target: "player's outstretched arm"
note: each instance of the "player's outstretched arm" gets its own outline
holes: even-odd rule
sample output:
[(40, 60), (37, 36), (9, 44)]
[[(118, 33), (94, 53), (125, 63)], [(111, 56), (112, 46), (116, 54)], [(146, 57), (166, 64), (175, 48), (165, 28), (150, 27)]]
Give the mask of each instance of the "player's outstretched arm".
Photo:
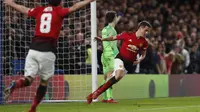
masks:
[(99, 37), (95, 37), (94, 40), (97, 41), (95, 40), (100, 41), (112, 41), (117, 40), (117, 37), (115, 36), (110, 36), (112, 37), (103, 38)]
[(21, 5), (19, 5), (14, 2), (12, 1), (14, 0), (4, 0), (4, 3), (9, 6), (24, 14), (27, 15), (28, 15), (28, 11), (31, 9)]
[(75, 4), (71, 7), (69, 9), (69, 13), (73, 12), (85, 6), (94, 1), (96, 0), (85, 0), (80, 2), (79, 2)]

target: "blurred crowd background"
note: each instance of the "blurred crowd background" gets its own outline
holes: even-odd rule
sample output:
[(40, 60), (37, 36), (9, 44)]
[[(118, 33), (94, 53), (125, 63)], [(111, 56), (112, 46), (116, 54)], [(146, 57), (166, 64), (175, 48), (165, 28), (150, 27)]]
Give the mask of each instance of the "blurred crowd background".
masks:
[[(100, 36), (105, 23), (105, 16), (108, 11), (115, 11), (118, 13), (124, 13), (124, 15), (116, 27), (118, 34), (124, 31), (136, 31), (138, 22), (145, 20), (149, 21), (152, 24), (153, 28), (150, 35), (146, 35), (149, 45), (146, 58), (137, 66), (133, 66), (132, 70), (127, 72), (131, 74), (135, 73), (148, 74), (196, 74), (200, 73), (200, 5), (200, 1), (196, 0), (97, 0), (97, 17), (98, 35)], [(91, 72), (91, 46), (90, 33), (91, 35), (90, 26), (90, 9), (89, 6), (71, 15), (65, 20), (60, 36), (58, 52), (57, 56), (56, 67), (59, 74), (82, 74)], [(4, 14), (4, 18), (3, 52), (4, 55), (3, 60), (4, 74), (13, 74), (13, 70), (14, 66), (18, 65), (17, 67), (21, 66), (24, 62), (25, 57), (28, 50), (28, 46), (32, 37), (34, 36), (34, 26), (35, 22), (32, 18), (28, 18), (13, 10), (5, 7)], [(101, 55), (102, 51), (102, 47), (101, 43), (98, 43), (98, 74), (102, 73)], [(18, 0), (22, 4), (31, 7), (37, 6), (39, 3), (33, 0), (22, 1)], [(67, 7), (72, 6), (73, 3), (80, 1), (80, 0), (70, 0), (62, 4)], [(119, 48), (121, 43), (119, 41)], [(42, 3), (46, 3), (43, 0)], [(17, 73), (21, 73), (19, 70)], [(15, 64), (19, 62), (20, 64)]]
[(147, 51), (147, 56), (144, 61), (140, 62), (139, 71), (134, 69), (136, 67), (133, 67), (133, 71), (129, 71), (129, 73), (134, 73), (134, 72), (150, 74), (156, 74), (154, 73), (163, 74), (195, 74), (200, 72), (200, 46), (199, 48), (200, 40), (200, 18), (199, 14), (200, 10), (200, 1), (194, 0), (108, 0), (103, 0), (98, 2), (98, 26), (99, 35), (101, 34), (100, 30), (104, 27), (105, 19), (104, 21), (106, 11), (110, 10), (114, 10), (117, 12), (121, 12), (126, 9), (124, 16), (118, 24), (116, 28), (119, 33), (126, 31), (133, 31), (137, 29), (137, 23), (143, 20), (149, 20), (153, 27), (151, 34), (146, 37), (149, 42), (149, 47)]

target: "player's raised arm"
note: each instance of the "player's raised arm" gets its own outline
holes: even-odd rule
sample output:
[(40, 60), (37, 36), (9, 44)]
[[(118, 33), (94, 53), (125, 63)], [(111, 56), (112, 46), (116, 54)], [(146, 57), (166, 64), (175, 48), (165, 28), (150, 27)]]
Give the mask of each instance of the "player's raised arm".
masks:
[(28, 11), (31, 9), (21, 5), (19, 5), (14, 2), (12, 1), (14, 0), (4, 0), (4, 3), (13, 8), (22, 13), (26, 15), (28, 15)]
[(85, 0), (80, 2), (79, 2), (75, 4), (71, 7), (69, 9), (69, 13), (73, 12), (85, 6), (94, 1), (96, 0)]

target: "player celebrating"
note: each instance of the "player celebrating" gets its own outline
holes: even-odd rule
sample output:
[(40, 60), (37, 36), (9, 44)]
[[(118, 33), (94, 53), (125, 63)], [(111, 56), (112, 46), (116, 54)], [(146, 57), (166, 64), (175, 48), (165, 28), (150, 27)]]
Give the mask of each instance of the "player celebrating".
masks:
[[(117, 41), (109, 41), (111, 42), (106, 41), (104, 42), (103, 43), (103, 53), (101, 57), (101, 61), (103, 66), (104, 79), (102, 83), (104, 84), (110, 77), (114, 69), (113, 64), (114, 66), (114, 59), (117, 55), (119, 52), (117, 45)], [(106, 14), (106, 25), (102, 31), (102, 38), (106, 38), (112, 36), (116, 36), (117, 34), (115, 27), (119, 20), (120, 20), (121, 16), (117, 16), (117, 13), (113, 11), (111, 11)], [(117, 102), (113, 100), (112, 89), (112, 87), (111, 87), (103, 93), (103, 98), (102, 102), (112, 103), (116, 103)]]
[(49, 5), (44, 7), (39, 6), (35, 8), (31, 9), (21, 5), (16, 4), (13, 0), (5, 0), (4, 3), (9, 6), (24, 14), (35, 18), (36, 22), (35, 37), (34, 37), (30, 46), (30, 49), (26, 58), (25, 67), (25, 77), (13, 82), (6, 88), (4, 92), (5, 98), (6, 101), (11, 94), (12, 94), (15, 89), (26, 87), (31, 85), (33, 81), (36, 76), (36, 74), (39, 74), (41, 78), (40, 84), (37, 90), (36, 95), (33, 102), (29, 112), (36, 112), (36, 108), (41, 101), (45, 94), (47, 89), (47, 86), (49, 78), (53, 76), (54, 72), (55, 58), (57, 57), (55, 56), (58, 38), (60, 31), (63, 19), (69, 14), (87, 5), (91, 2), (96, 1), (94, 0), (85, 0), (77, 3), (72, 6), (73, 7), (67, 8), (63, 8), (60, 6), (61, 2), (61, 0), (48, 0)]
[[(114, 61), (114, 71), (112, 74), (112, 78), (109, 79), (105, 84), (101, 86), (95, 91), (89, 95), (88, 95), (87, 99), (87, 103), (90, 104), (92, 101), (92, 99), (95, 99), (101, 94), (109, 88), (114, 84), (121, 80), (126, 73), (126, 71), (125, 69), (129, 66), (135, 65), (139, 63), (144, 59), (146, 55), (146, 51), (148, 47), (148, 43), (145, 38), (145, 36), (149, 31), (151, 29), (151, 25), (150, 23), (146, 21), (141, 21), (138, 26), (138, 30), (134, 33), (135, 32), (125, 32), (121, 34), (116, 36), (112, 36), (107, 38), (103, 38), (97, 37), (94, 39), (101, 41), (110, 41), (119, 40), (123, 40), (123, 43), (119, 53)], [(136, 59), (137, 55), (140, 51), (141, 53), (141, 55), (139, 59)]]

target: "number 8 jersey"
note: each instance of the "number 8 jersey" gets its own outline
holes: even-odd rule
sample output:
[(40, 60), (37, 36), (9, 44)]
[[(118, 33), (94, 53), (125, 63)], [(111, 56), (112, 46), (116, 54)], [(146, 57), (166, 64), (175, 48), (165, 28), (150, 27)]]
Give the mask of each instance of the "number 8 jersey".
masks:
[(51, 51), (52, 52), (56, 53), (56, 51), (57, 43), (60, 31), (64, 17), (69, 14), (69, 8), (63, 8), (60, 6), (55, 7), (51, 6), (48, 6), (44, 7), (37, 7), (29, 10), (28, 15), (29, 16), (35, 18), (36, 20), (35, 36), (32, 40), (32, 42), (30, 46), (30, 49), (47, 52)]

